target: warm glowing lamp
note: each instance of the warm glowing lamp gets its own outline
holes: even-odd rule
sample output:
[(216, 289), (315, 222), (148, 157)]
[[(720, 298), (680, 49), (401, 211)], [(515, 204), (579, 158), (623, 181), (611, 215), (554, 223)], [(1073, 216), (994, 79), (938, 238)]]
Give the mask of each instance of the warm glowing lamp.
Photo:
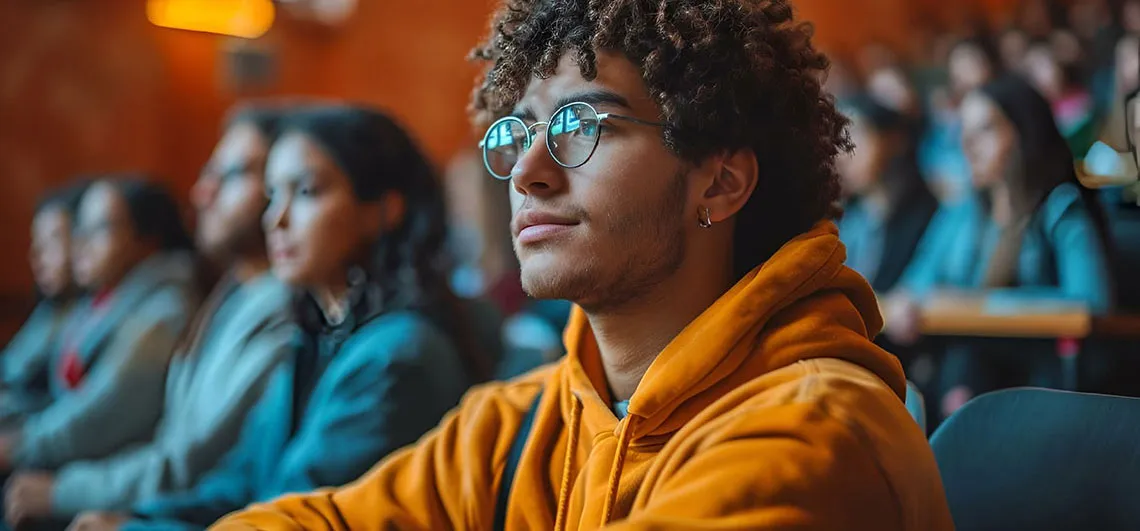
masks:
[(270, 29), (275, 17), (275, 9), (271, 0), (147, 0), (147, 17), (150, 22), (161, 27), (212, 33), (252, 39), (262, 36)]

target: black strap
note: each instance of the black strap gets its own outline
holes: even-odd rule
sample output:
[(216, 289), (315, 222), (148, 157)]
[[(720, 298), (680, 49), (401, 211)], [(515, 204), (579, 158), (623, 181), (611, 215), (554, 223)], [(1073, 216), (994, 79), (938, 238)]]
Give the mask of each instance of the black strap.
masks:
[(507, 461), (502, 473), (495, 511), (493, 530), (498, 531), (504, 531), (506, 518), (508, 499), (518, 465), (520, 460), (527, 440), (532, 428), (536, 414), (543, 392), (540, 390), (523, 420), (517, 432), (510, 451), (507, 457)]

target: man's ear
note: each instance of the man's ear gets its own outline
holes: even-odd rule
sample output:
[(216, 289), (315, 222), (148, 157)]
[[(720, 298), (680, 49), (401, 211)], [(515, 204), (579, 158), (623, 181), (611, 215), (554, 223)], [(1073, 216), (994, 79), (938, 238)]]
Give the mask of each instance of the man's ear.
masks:
[(714, 168), (715, 174), (705, 190), (699, 208), (708, 209), (708, 220), (714, 223), (721, 222), (735, 215), (747, 202), (755, 190), (758, 182), (758, 162), (754, 151), (750, 149), (740, 149), (733, 152), (723, 152), (716, 164), (720, 168)]

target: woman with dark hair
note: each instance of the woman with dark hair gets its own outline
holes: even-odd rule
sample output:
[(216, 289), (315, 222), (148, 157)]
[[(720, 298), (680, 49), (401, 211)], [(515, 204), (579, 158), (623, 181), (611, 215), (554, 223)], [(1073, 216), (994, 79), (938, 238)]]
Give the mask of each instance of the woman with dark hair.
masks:
[(0, 423), (9, 424), (27, 414), (46, 406), (49, 400), (47, 371), (54, 338), (79, 293), (72, 276), (70, 264), (71, 227), (77, 211), (79, 200), (88, 183), (81, 182), (51, 193), (36, 206), (32, 223), (30, 259), (36, 287), (37, 305), (18, 333), (0, 353)]
[(877, 292), (886, 292), (892, 288), (910, 261), (917, 243), (938, 206), (938, 202), (923, 180), (918, 168), (916, 149), (910, 121), (906, 116), (887, 108), (865, 95), (845, 100), (843, 107), (852, 122), (849, 131), (856, 150), (838, 160), (838, 166), (845, 203), (843, 216), (839, 222), (840, 236), (847, 249), (847, 264), (867, 278)]
[(225, 459), (190, 491), (145, 502), (133, 511), (134, 519), (94, 513), (79, 517), (77, 529), (142, 528), (203, 528), (229, 512), (288, 493), (344, 484), (356, 478), (388, 453), (415, 441), (456, 404), (467, 387), (485, 378), (489, 367), (474, 343), (473, 335), (440, 267), (445, 228), (442, 192), (428, 161), (406, 133), (389, 117), (373, 110), (349, 106), (322, 106), (296, 110), (284, 119), (281, 137), (271, 148), (266, 173), (269, 206), (263, 219), (274, 274), (297, 290), (296, 309), (303, 329), (293, 361), (272, 377), (240, 440)]
[(51, 470), (73, 460), (102, 456), (150, 437), (162, 408), (163, 379), (174, 345), (197, 305), (190, 240), (184, 228), (176, 205), (164, 188), (138, 178), (97, 180), (83, 193), (73, 231), (71, 262), (77, 286), (91, 294), (79, 301), (59, 335), (50, 375), (51, 404), (0, 435), (0, 467)]
[[(970, 94), (962, 104), (963, 140), (971, 166), (976, 200), (939, 211), (927, 230), (915, 259), (900, 282), (901, 291), (888, 305), (887, 334), (898, 343), (913, 342), (917, 331), (915, 298), (923, 298), (939, 290), (984, 290), (991, 304), (1023, 310), (1057, 301), (1082, 304), (1097, 314), (1112, 308), (1113, 291), (1104, 214), (1094, 192), (1082, 187), (1076, 177), (1071, 152), (1054, 123), (1049, 103), (1023, 79), (1005, 76)], [(1058, 360), (1019, 343), (1017, 349), (973, 343), (952, 347), (945, 360), (943, 414), (948, 414), (971, 396), (1003, 385), (1058, 385)]]

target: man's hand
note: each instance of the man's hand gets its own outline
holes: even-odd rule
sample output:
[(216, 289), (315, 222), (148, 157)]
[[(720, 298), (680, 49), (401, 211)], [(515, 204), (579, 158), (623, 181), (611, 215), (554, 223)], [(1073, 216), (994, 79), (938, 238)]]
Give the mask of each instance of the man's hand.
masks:
[(46, 517), (50, 515), (54, 480), (54, 476), (48, 473), (34, 472), (22, 472), (14, 475), (10, 478), (6, 487), (4, 499), (5, 519), (10, 527), (15, 528), (31, 519)]
[(122, 525), (130, 519), (129, 515), (119, 513), (105, 512), (86, 512), (79, 515), (69, 526), (66, 531), (118, 531)]

